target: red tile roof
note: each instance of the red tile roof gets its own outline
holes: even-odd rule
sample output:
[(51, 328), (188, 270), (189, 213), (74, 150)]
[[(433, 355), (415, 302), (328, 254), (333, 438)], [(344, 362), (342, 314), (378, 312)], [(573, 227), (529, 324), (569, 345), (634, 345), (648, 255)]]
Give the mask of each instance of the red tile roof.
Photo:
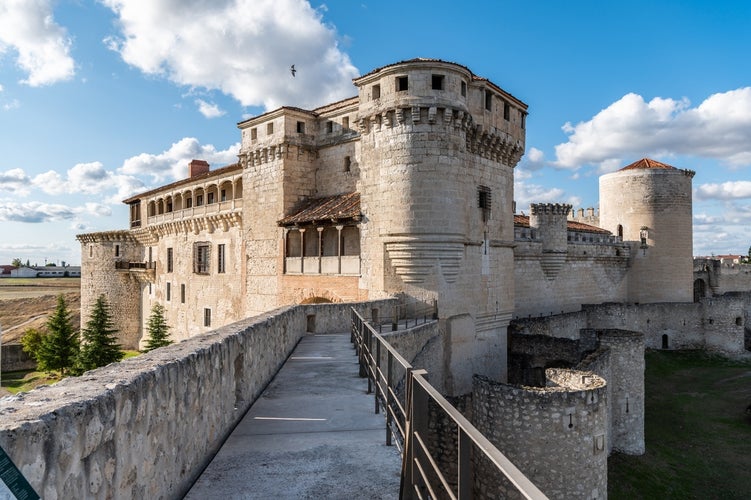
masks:
[[(567, 230), (571, 231), (601, 234), (612, 234), (610, 231), (594, 226), (575, 221), (567, 220)], [(514, 227), (530, 227), (529, 220), (529, 216), (523, 215), (518, 215), (514, 214)]]
[(658, 169), (675, 170), (675, 167), (647, 158), (643, 158), (639, 160), (620, 169), (621, 171), (625, 170), (646, 169)]
[(359, 220), (361, 216), (360, 199), (360, 193), (356, 192), (352, 192), (326, 197), (309, 199), (302, 202), (294, 209), (292, 214), (278, 221), (279, 226), (288, 226), (300, 224), (310, 224), (318, 222), (336, 222), (350, 220)]

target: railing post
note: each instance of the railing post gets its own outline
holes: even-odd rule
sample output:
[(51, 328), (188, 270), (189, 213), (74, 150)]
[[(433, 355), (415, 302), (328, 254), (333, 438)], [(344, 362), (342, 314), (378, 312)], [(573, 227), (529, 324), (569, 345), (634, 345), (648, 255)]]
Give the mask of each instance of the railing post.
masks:
[(380, 365), (381, 367), (381, 343), (379, 339), (376, 339), (376, 356), (375, 363), (376, 367), (374, 371), (373, 377), (375, 380), (374, 402), (375, 406), (375, 414), (379, 414), (379, 389), (381, 388)]
[(472, 443), (470, 437), (460, 426), (458, 429), (458, 500), (468, 500), (472, 498), (473, 494), (473, 474), (471, 456), (471, 451)]
[(393, 377), (392, 373), (393, 369), (393, 354), (389, 350), (387, 360), (387, 379), (385, 400), (386, 400), (385, 406), (386, 412), (386, 443), (388, 447), (392, 445), (391, 427), (393, 419), (392, 412), (392, 408), (393, 402), (392, 397)]

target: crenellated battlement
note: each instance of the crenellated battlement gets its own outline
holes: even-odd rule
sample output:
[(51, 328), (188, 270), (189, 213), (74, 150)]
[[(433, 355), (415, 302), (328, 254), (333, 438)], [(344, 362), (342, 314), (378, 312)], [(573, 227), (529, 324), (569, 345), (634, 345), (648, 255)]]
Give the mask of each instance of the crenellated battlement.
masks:
[(530, 205), (530, 213), (535, 216), (540, 215), (552, 215), (567, 216), (572, 208), (572, 204), (548, 203), (534, 203)]

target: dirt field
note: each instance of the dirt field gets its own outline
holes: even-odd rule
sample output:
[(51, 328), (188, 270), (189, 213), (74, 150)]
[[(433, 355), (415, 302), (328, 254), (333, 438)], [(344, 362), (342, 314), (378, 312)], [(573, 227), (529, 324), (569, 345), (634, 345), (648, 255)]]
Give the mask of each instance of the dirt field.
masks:
[(0, 325), (2, 329), (2, 343), (18, 343), (22, 334), (29, 328), (43, 329), (46, 323), (48, 315), (55, 310), (57, 302), (57, 296), (62, 293), (69, 308), (74, 329), (78, 329), (80, 325), (80, 278), (2, 278), (0, 282)]

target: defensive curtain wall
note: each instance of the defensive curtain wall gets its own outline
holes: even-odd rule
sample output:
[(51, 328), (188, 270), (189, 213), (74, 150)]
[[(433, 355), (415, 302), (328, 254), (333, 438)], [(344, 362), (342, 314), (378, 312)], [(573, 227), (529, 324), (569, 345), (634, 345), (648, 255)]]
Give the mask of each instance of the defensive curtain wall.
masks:
[[(36, 491), (46, 500), (78, 498), (178, 498), (184, 495), (236, 424), (278, 370), (307, 329), (322, 333), (340, 332), (347, 329), (353, 304), (322, 304), (285, 308), (229, 325), (199, 336), (29, 392), (0, 400), (0, 443)], [(387, 317), (394, 302), (386, 300), (353, 305), (367, 318), (374, 311)]]
[(747, 342), (749, 322), (751, 318), (751, 292), (732, 292), (721, 296), (707, 297), (695, 303), (656, 303), (652, 304), (614, 303), (595, 305), (583, 305), (581, 311), (561, 314), (514, 319), (509, 330), (519, 334), (579, 339), (581, 330), (591, 328), (607, 328), (626, 329), (643, 333), (645, 337), (645, 347), (656, 349), (704, 349), (732, 355), (751, 350), (751, 345)]

